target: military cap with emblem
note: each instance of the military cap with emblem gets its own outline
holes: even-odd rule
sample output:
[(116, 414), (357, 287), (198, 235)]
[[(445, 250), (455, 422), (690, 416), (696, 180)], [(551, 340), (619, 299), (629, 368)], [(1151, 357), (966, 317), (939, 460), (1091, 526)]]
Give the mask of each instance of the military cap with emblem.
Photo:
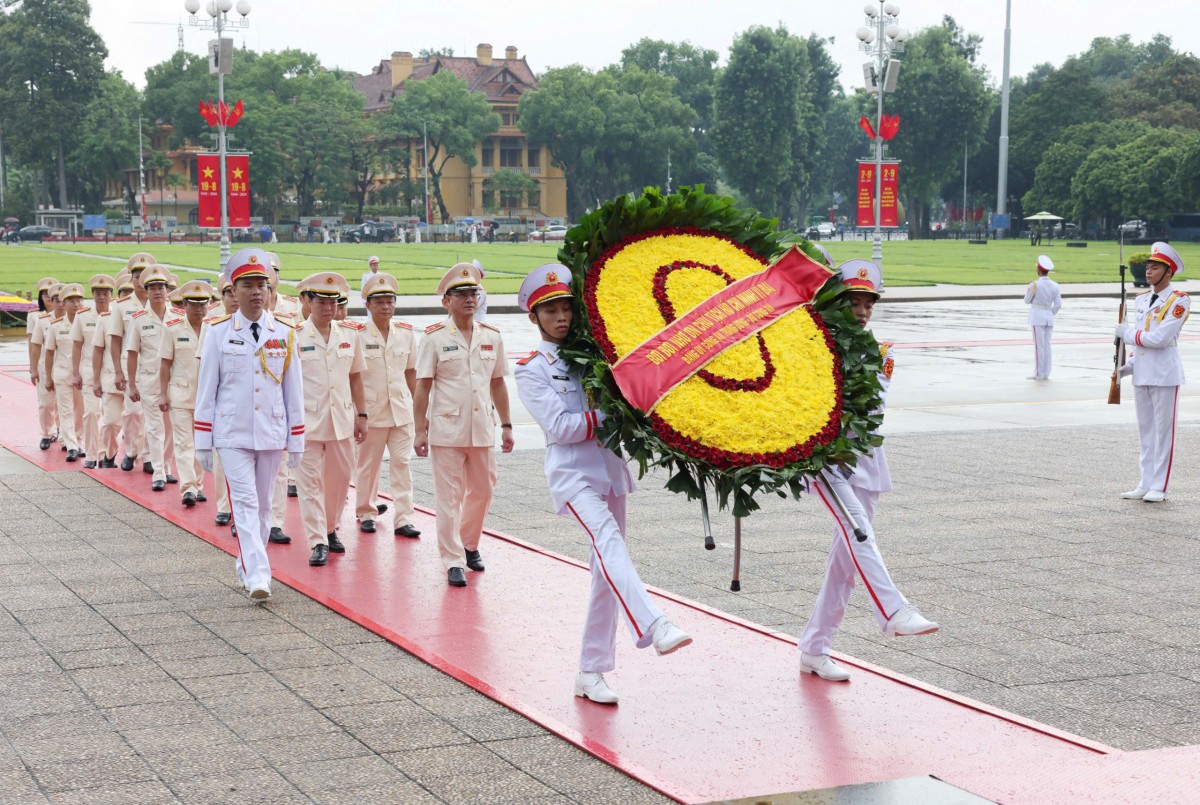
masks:
[(279, 277), (281, 269), (281, 263), (278, 254), (274, 252), (267, 252), (270, 266), (273, 270), (269, 278), (272, 288), (277, 288), (279, 281)]
[(368, 265), (375, 265), (379, 264), (380, 260), (378, 256), (373, 255), (368, 258)]
[(60, 283), (58, 280), (52, 277), (44, 277), (38, 281), (35, 287), (37, 292), (39, 293), (45, 290), (48, 290), (55, 285)]
[(131, 291), (135, 290), (135, 285), (131, 275), (126, 271), (121, 271), (115, 278), (118, 292), (125, 291)]
[(206, 303), (210, 301), (213, 295), (213, 289), (206, 281), (200, 280), (190, 280), (182, 285), (177, 292), (179, 296), (183, 301), (192, 302), (201, 302)]
[(873, 262), (863, 259), (854, 259), (841, 264), (838, 269), (842, 279), (842, 284), (854, 291), (859, 291), (873, 294), (879, 297), (883, 292), (883, 279), (881, 270)]
[(178, 288), (180, 282), (178, 276), (173, 273), (168, 271), (168, 286), (171, 288)]
[(259, 277), (270, 280), (270, 256), (267, 251), (259, 248), (252, 247), (240, 250), (232, 255), (226, 265), (225, 269), (229, 274), (231, 282), (236, 284), (239, 279)]
[(1172, 246), (1165, 242), (1154, 242), (1151, 247), (1151, 255), (1149, 260), (1158, 262), (1167, 266), (1170, 270), (1173, 276), (1182, 274), (1184, 266), (1181, 258), (1178, 252)]
[(348, 305), (349, 297), (346, 295), (339, 295), (337, 299), (337, 303), (339, 307)]
[(59, 297), (66, 283), (57, 282), (50, 286), (47, 290), (50, 297)]
[(226, 289), (232, 287), (232, 282), (227, 273), (222, 272), (218, 280), (218, 284), (222, 295)]
[(59, 299), (64, 300), (71, 298), (82, 298), (84, 295), (84, 290), (82, 285), (78, 283), (71, 283), (63, 285), (59, 293)]
[(142, 283), (145, 288), (153, 284), (161, 284), (169, 286), (170, 282), (169, 277), (169, 273), (163, 266), (155, 265), (147, 269), (142, 278)]
[(570, 283), (573, 275), (568, 267), (557, 263), (550, 263), (531, 270), (521, 285), (518, 292), (518, 305), (524, 312), (531, 312), (539, 304), (556, 298), (571, 297)]
[(126, 269), (131, 274), (145, 269), (156, 264), (155, 258), (147, 252), (137, 252), (128, 259)]
[(383, 296), (387, 295), (398, 296), (398, 280), (393, 276), (386, 273), (378, 273), (369, 278), (364, 285), (362, 291), (362, 298), (369, 299), (378, 296)]
[(1053, 261), (1046, 255), (1039, 255), (1037, 262), (1037, 269), (1042, 271), (1049, 272), (1054, 271), (1055, 267)]
[(94, 291), (100, 289), (116, 290), (117, 286), (116, 280), (112, 276), (105, 274), (96, 274), (91, 277), (88, 282), (89, 287)]
[(470, 263), (458, 263), (446, 272), (436, 288), (438, 296), (444, 296), (450, 291), (460, 287), (482, 288), (482, 278), (478, 267)]
[(299, 292), (321, 297), (336, 299), (349, 293), (349, 285), (343, 276), (335, 272), (320, 272), (308, 276), (297, 285)]

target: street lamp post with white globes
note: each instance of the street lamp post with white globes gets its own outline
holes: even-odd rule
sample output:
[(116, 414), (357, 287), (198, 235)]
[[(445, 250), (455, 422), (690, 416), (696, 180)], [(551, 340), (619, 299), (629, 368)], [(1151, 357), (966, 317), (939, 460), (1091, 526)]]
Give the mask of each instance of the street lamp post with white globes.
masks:
[[(224, 38), (222, 34), (227, 28), (246, 28), (249, 24), (248, 16), (251, 10), (251, 3), (247, 0), (236, 0), (237, 20), (228, 16), (229, 12), (235, 8), (234, 0), (208, 0), (204, 7), (209, 19), (205, 20), (197, 16), (202, 0), (184, 0), (184, 9), (189, 13), (189, 25), (214, 30), (218, 39), (209, 42), (210, 70), (218, 77), (218, 108), (224, 107), (224, 76), (232, 72), (232, 40)], [(220, 265), (223, 270), (230, 256), (230, 235), (227, 184), (227, 126), (222, 115), (217, 124), (217, 132), (220, 172), (220, 202), (221, 208)]]
[(878, 8), (873, 0), (865, 5), (866, 24), (857, 29), (856, 34), (863, 51), (874, 58), (874, 62), (864, 65), (868, 91), (877, 94), (877, 114), (875, 122), (875, 156), (874, 223), (872, 261), (882, 269), (881, 199), (884, 140), (880, 131), (883, 115), (883, 96), (885, 91), (894, 91), (899, 70), (899, 61), (891, 57), (903, 51), (908, 32), (898, 24), (899, 6), (887, 0), (878, 0)]

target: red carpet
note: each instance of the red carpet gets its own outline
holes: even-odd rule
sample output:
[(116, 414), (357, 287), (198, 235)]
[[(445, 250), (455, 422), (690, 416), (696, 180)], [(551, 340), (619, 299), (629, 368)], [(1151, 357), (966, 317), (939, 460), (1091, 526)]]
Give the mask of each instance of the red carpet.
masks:
[[(420, 541), (391, 537), (390, 514), (381, 517), (379, 535), (358, 534), (350, 507), (341, 532), (349, 550), (322, 568), (309, 568), (304, 540), (269, 548), (276, 582), (295, 588), (636, 778), (682, 802), (702, 802), (930, 775), (984, 797), (1009, 803), (1183, 801), (1200, 785), (1200, 747), (1123, 754), (846, 657), (838, 658), (857, 670), (851, 684), (832, 684), (798, 672), (795, 640), (660, 592), (660, 607), (695, 638), (695, 644), (665, 659), (633, 648), (624, 629), (618, 636), (619, 664), (610, 681), (623, 699), (618, 707), (606, 708), (573, 697), (572, 686), (589, 575), (579, 564), (502, 534), (488, 533), (481, 547), (488, 570), (470, 574), (468, 589), (448, 588), (438, 559), (432, 512), (419, 512)], [(226, 551), (235, 549), (227, 531), (211, 524), (216, 501), (209, 480), (209, 503), (184, 510), (174, 489), (154, 494), (144, 473), (90, 472), (96, 479)], [(14, 372), (0, 375), (0, 413), (6, 424), (0, 444), (40, 465), (69, 470), (60, 453), (37, 451), (33, 389)], [(300, 535), (297, 502), (290, 501), (286, 531)]]

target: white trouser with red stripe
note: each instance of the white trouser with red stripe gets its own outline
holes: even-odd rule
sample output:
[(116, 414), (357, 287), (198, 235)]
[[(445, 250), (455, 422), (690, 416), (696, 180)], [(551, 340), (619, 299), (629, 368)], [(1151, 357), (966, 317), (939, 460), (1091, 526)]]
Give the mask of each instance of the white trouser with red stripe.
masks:
[(282, 456), (279, 449), (259, 451), (249, 449), (217, 447), (228, 486), (233, 517), (240, 549), (237, 564), (238, 578), (249, 588), (259, 585), (270, 585), (271, 573), (266, 550), (266, 542), (270, 526), (271, 500), (274, 481)]
[(1048, 326), (1032, 326), (1033, 338), (1035, 350), (1035, 377), (1042, 378), (1048, 378), (1052, 368), (1052, 344), (1053, 325)]
[(836, 470), (822, 475), (833, 487), (858, 524), (867, 534), (866, 541), (858, 542), (853, 533), (853, 528), (845, 519), (825, 488), (820, 484), (812, 484), (812, 489), (835, 520), (832, 546), (829, 554), (825, 578), (808, 621), (798, 641), (799, 649), (807, 654), (820, 655), (829, 653), (833, 637), (841, 623), (857, 577), (861, 578), (877, 622), (882, 630), (891, 616), (908, 603), (893, 582), (879, 552), (871, 522), (880, 493), (853, 488)]
[(1170, 477), (1174, 446), (1178, 395), (1179, 386), (1160, 386), (1134, 385), (1135, 405), (1139, 429), (1140, 453), (1140, 488), (1145, 490), (1166, 492)]
[(625, 621), (639, 648), (644, 648), (652, 642), (651, 627), (663, 614), (655, 605), (634, 567), (625, 543), (626, 496), (620, 495), (603, 497), (588, 487), (572, 497), (566, 506), (588, 534), (592, 547), (589, 563), (592, 577), (591, 591), (585, 623), (579, 667), (581, 671), (602, 673), (614, 670), (616, 650), (615, 639), (618, 619)]

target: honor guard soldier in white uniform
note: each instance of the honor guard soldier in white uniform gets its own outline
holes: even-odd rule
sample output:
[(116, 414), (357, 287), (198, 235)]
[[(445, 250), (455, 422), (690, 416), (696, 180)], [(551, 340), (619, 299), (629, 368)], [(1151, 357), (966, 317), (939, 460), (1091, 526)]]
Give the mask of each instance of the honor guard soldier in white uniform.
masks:
[(311, 275), (299, 283), (298, 290), (310, 299), (312, 316), (300, 326), (296, 341), (299, 362), (304, 379), (304, 405), (306, 421), (306, 444), (303, 458), (295, 474), (299, 491), (301, 517), (311, 554), (309, 565), (325, 566), (330, 552), (343, 553), (345, 549), (336, 532), (344, 510), (354, 467), (354, 443), (365, 439), (368, 425), (361, 375), (365, 368), (361, 338), (363, 325), (353, 322), (336, 322), (333, 318), (339, 296), (348, 292), (348, 285), (340, 274), (323, 272)]
[(199, 349), (204, 322), (214, 291), (206, 281), (192, 280), (179, 287), (178, 293), (185, 307), (185, 314), (181, 317), (174, 316), (168, 319), (159, 352), (160, 362), (160, 408), (169, 416), (183, 503), (188, 508), (206, 500), (203, 490), (203, 469), (195, 456), (194, 439), (194, 413), (199, 367)]
[(360, 292), (365, 296), (368, 283), (374, 278), (380, 275), (380, 257), (373, 255), (368, 258), (368, 271), (363, 273), (360, 283)]
[(100, 427), (102, 398), (92, 392), (98, 379), (95, 375), (93, 360), (93, 344), (98, 326), (102, 329), (103, 315), (108, 312), (115, 289), (115, 279), (105, 274), (92, 275), (88, 282), (94, 305), (81, 308), (77, 314), (71, 328), (71, 383), (80, 391), (84, 408), (82, 442), (83, 450), (91, 457), (83, 463), (85, 469), (102, 468), (115, 466), (113, 445), (100, 445)]
[(505, 376), (509, 373), (499, 328), (473, 320), (481, 278), (477, 266), (459, 262), (445, 274), (437, 287), (449, 319), (429, 326), (418, 348), (416, 392), (414, 396), (415, 453), (430, 457), (433, 476), (439, 550), (450, 586), (465, 587), (467, 583), (464, 567), (483, 572), (484, 565), (478, 549), (486, 514), (493, 496), (496, 479), (495, 439), (496, 413), (500, 418), (502, 450), (510, 453), (514, 444)]
[[(801, 669), (831, 681), (847, 681), (851, 675), (829, 656), (833, 637), (841, 623), (858, 575), (862, 577), (878, 624), (888, 637), (929, 634), (938, 630), (937, 624), (924, 618), (897, 589), (880, 555), (871, 524), (880, 494), (891, 490), (890, 474), (882, 447), (875, 447), (866, 455), (860, 456), (853, 471), (829, 468), (822, 475), (869, 537), (860, 543), (854, 535), (852, 527), (829, 499), (820, 482), (811, 485), (835, 520), (832, 543), (824, 580), (810, 616), (798, 641)], [(860, 325), (866, 328), (883, 287), (882, 273), (875, 263), (857, 258), (839, 266), (843, 284), (848, 288), (852, 313)], [(895, 359), (890, 344), (881, 343), (882, 370), (879, 378), (885, 398), (892, 376)]]
[(386, 447), (390, 458), (389, 477), (394, 510), (393, 535), (414, 538), (420, 535), (413, 523), (414, 508), (410, 461), (414, 438), (412, 399), (416, 384), (415, 338), (410, 324), (393, 319), (398, 288), (398, 281), (389, 274), (379, 273), (364, 281), (362, 294), (370, 316), (362, 333), (365, 368), (363, 379), (368, 428), (366, 438), (359, 447), (356, 474), (356, 509), (360, 530), (367, 533), (376, 532), (374, 517), (386, 509), (376, 503), (383, 455)]
[(144, 425), (142, 406), (129, 397), (129, 384), (132, 379), (125, 376), (125, 358), (123, 342), (127, 323), (133, 314), (144, 309), (148, 299), (140, 277), (148, 267), (156, 264), (152, 255), (141, 251), (130, 257), (125, 270), (129, 275), (133, 286), (131, 294), (115, 302), (113, 315), (108, 318), (108, 347), (112, 355), (117, 388), (125, 395), (124, 408), (121, 426), (124, 455), (121, 465), (122, 471), (132, 471), (135, 461), (140, 458), (143, 464), (143, 472), (153, 473)]
[(41, 436), (39, 446), (41, 450), (48, 450), (52, 442), (57, 440), (56, 413), (57, 404), (53, 393), (46, 389), (46, 379), (41, 372), (41, 362), (44, 334), (37, 332), (53, 318), (51, 310), (50, 289), (60, 283), (53, 277), (43, 277), (36, 285), (39, 310), (27, 315), (27, 331), (29, 362), (31, 381), (37, 390), (39, 431)]
[[(228, 487), (221, 463), (219, 453), (213, 452), (213, 466), (214, 484), (217, 495), (217, 510), (214, 521), (217, 526), (225, 526), (230, 524), (232, 517), (232, 510), (229, 497)], [(209, 324), (221, 318), (231, 316), (239, 308), (235, 297), (232, 283), (227, 273), (222, 272), (219, 281), (221, 289), (221, 295), (219, 303), (222, 307), (222, 312), (216, 314), (207, 319), (205, 323)], [(286, 457), (280, 463), (287, 464)], [(207, 327), (203, 332), (207, 334)]]
[(1048, 381), (1052, 366), (1052, 339), (1054, 318), (1062, 305), (1062, 298), (1058, 284), (1049, 278), (1048, 274), (1054, 270), (1054, 263), (1047, 255), (1039, 255), (1037, 262), (1037, 279), (1029, 285), (1024, 297), (1025, 304), (1031, 305), (1028, 320), (1032, 329), (1035, 352), (1035, 374), (1028, 379)]
[(71, 333), (74, 320), (82, 308), (83, 288), (79, 283), (63, 285), (58, 294), (64, 310), (62, 315), (50, 321), (45, 337), (44, 350), (44, 368), (48, 387), (55, 395), (61, 442), (67, 450), (67, 462), (73, 462), (85, 455), (82, 443), (84, 405), (81, 390), (74, 385), (72, 364), (73, 344)]
[(269, 295), (268, 258), (264, 249), (250, 248), (235, 252), (226, 263), (238, 302), (238, 311), (210, 322), (202, 344), (195, 414), (195, 446), (200, 464), (207, 470), (213, 467), (213, 449), (220, 453), (229, 488), (240, 554), (235, 566), (239, 581), (249, 590), (251, 599), (260, 602), (270, 597), (271, 573), (266, 550), (273, 484), (286, 447), (289, 465), (298, 465), (304, 449), (303, 382), (295, 352), (296, 330), (278, 321), (265, 309)]
[(517, 362), (515, 373), (519, 398), (546, 435), (545, 472), (557, 514), (570, 514), (579, 522), (592, 544), (589, 562), (592, 580), (578, 671), (575, 682), (574, 695), (604, 704), (616, 704), (618, 699), (602, 675), (615, 669), (617, 621), (624, 621), (640, 649), (653, 644), (660, 655), (670, 653), (693, 642), (689, 636), (667, 619), (650, 597), (631, 560), (626, 545), (626, 497), (636, 487), (624, 459), (599, 442), (596, 432), (605, 414), (589, 405), (579, 378), (558, 355), (558, 348), (568, 335), (574, 316), (570, 269), (558, 264), (548, 264), (532, 270), (519, 288), (518, 303), (541, 333), (541, 341), (534, 352)]
[(1166, 242), (1155, 242), (1151, 248), (1151, 256), (1146, 265), (1146, 279), (1152, 288), (1136, 297), (1132, 324), (1117, 324), (1115, 335), (1132, 349), (1120, 376), (1132, 375), (1140, 445), (1140, 480), (1137, 488), (1122, 494), (1122, 498), (1158, 502), (1165, 500), (1170, 479), (1174, 448), (1179, 388), (1185, 381), (1183, 366), (1178, 347), (1179, 334), (1190, 313), (1190, 298), (1172, 279), (1183, 272), (1183, 263), (1177, 251)]
[(125, 324), (122, 342), (126, 360), (126, 375), (130, 399), (141, 403), (150, 464), (152, 468), (152, 491), (164, 491), (166, 483), (177, 483), (177, 478), (169, 474), (169, 465), (174, 457), (173, 441), (169, 433), (170, 425), (167, 415), (160, 407), (160, 348), (165, 336), (166, 319), (173, 318), (167, 299), (168, 271), (156, 265), (145, 270), (140, 279), (149, 299), (145, 308), (132, 314)]

